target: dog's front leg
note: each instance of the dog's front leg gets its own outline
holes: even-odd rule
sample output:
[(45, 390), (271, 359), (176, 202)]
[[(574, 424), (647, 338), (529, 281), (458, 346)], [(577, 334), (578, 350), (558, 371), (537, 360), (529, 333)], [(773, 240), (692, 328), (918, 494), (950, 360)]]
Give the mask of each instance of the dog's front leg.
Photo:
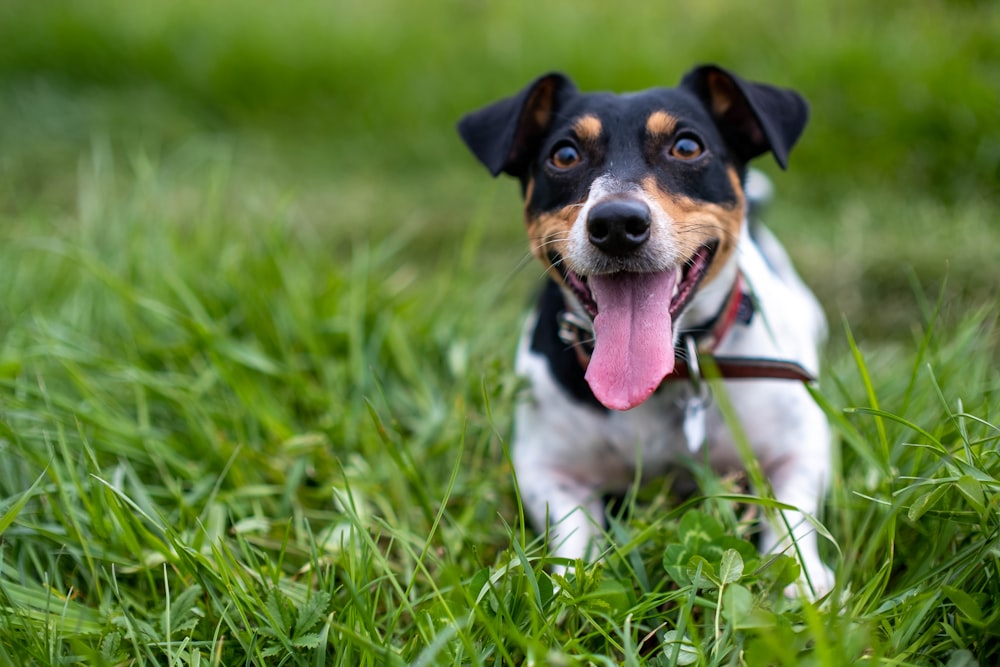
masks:
[[(598, 540), (603, 530), (603, 501), (598, 491), (553, 466), (542, 466), (526, 463), (516, 467), (520, 494), (525, 510), (533, 526), (540, 532), (547, 531), (549, 538), (549, 554), (558, 558), (591, 560), (595, 555)], [(565, 571), (564, 567), (558, 565), (557, 570)]]
[[(763, 523), (760, 545), (762, 554), (782, 553), (795, 558), (802, 568), (801, 583), (811, 585), (813, 597), (820, 597), (832, 589), (834, 581), (832, 574), (819, 557), (815, 518), (830, 477), (830, 428), (822, 411), (813, 400), (806, 388), (800, 384), (781, 380), (732, 381), (726, 384), (726, 392), (736, 411), (740, 426), (748, 440), (777, 501), (793, 509), (785, 510)], [(710, 435), (724, 440), (730, 428), (721, 420), (710, 425)], [(791, 595), (798, 594), (798, 585), (791, 585), (785, 592)]]
[(513, 458), (519, 494), (525, 511), (533, 527), (540, 533), (548, 533), (550, 554), (559, 558), (588, 560), (594, 557), (596, 544), (603, 530), (604, 505), (599, 467), (595, 468), (590, 458), (595, 448), (592, 430), (577, 419), (579, 408), (562, 405), (556, 410), (544, 409), (537, 400), (529, 400), (518, 406), (514, 431)]
[[(829, 427), (819, 408), (810, 402), (802, 401), (798, 413), (798, 428), (792, 430), (784, 440), (787, 447), (776, 457), (764, 464), (764, 471), (771, 483), (775, 499), (796, 509), (782, 511), (762, 533), (761, 548), (763, 553), (785, 553), (796, 558), (802, 567), (801, 583), (813, 597), (821, 597), (831, 590), (834, 584), (833, 572), (819, 558), (817, 528), (814, 523), (822, 497), (829, 480)], [(798, 595), (799, 589), (797, 584), (788, 587), (785, 592), (791, 596)]]
[(833, 573), (820, 559), (818, 551), (817, 529), (813, 522), (816, 512), (816, 499), (800, 490), (806, 486), (814, 487), (824, 482), (818, 476), (796, 466), (787, 466), (787, 470), (771, 473), (775, 497), (779, 502), (797, 508), (796, 510), (782, 510), (763, 531), (761, 542), (761, 553), (784, 553), (796, 558), (802, 569), (800, 582), (786, 587), (785, 594), (791, 597), (798, 595), (800, 585), (804, 586), (807, 593), (816, 598), (821, 597), (830, 591), (835, 583)]

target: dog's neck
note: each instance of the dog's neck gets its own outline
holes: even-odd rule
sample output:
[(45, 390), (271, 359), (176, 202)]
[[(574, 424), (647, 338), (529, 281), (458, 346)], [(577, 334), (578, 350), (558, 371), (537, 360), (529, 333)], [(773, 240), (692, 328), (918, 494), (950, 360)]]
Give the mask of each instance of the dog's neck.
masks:
[(674, 330), (679, 335), (685, 331), (703, 328), (705, 324), (716, 319), (730, 299), (740, 273), (740, 256), (743, 251), (743, 245), (749, 238), (749, 225), (745, 218), (740, 229), (740, 238), (735, 252), (730, 254), (725, 263), (709, 282), (701, 284), (691, 301), (677, 319)]
[(700, 285), (694, 297), (677, 319), (674, 330), (679, 335), (685, 331), (704, 328), (705, 324), (716, 319), (730, 299), (739, 274), (738, 260), (735, 253), (714, 277), (711, 282)]

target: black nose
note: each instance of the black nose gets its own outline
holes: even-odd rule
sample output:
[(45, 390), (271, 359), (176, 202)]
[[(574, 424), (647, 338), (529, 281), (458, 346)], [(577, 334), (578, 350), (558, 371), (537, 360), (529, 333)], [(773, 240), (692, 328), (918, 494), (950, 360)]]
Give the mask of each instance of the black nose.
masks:
[(607, 254), (614, 256), (621, 256), (629, 254), (649, 239), (651, 222), (649, 207), (641, 201), (629, 199), (613, 199), (595, 205), (588, 214), (587, 229), (591, 243)]

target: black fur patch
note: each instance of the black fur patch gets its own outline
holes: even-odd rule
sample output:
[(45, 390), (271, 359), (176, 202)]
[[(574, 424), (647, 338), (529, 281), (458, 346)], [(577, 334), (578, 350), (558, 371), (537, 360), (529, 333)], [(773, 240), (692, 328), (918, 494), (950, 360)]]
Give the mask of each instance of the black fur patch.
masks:
[(559, 315), (567, 309), (560, 287), (553, 281), (549, 279), (538, 298), (538, 317), (532, 337), (531, 350), (542, 355), (547, 359), (551, 373), (556, 380), (573, 398), (602, 412), (609, 411), (594, 396), (585, 379), (585, 371), (580, 362), (575, 351), (559, 338)]

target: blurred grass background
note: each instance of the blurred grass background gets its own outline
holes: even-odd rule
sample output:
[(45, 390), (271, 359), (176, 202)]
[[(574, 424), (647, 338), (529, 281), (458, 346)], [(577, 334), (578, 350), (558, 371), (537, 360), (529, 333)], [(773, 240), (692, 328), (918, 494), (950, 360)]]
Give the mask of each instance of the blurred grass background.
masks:
[[(479, 606), (480, 576), (508, 574), (508, 555), (532, 539), (516, 532), (516, 505), (503, 451), (516, 384), (510, 371), (519, 322), (543, 273), (527, 258), (516, 183), (490, 180), (453, 132), (460, 114), (513, 92), (542, 71), (564, 69), (585, 89), (625, 90), (673, 84), (695, 63), (714, 61), (752, 78), (798, 89), (812, 102), (813, 119), (784, 174), (762, 159), (779, 193), (767, 216), (831, 315), (832, 342), (824, 387), (843, 447), (826, 518), (845, 554), (836, 565), (845, 589), (858, 593), (808, 622), (791, 610), (772, 638), (791, 665), (823, 636), (840, 648), (816, 664), (903, 656), (892, 664), (944, 664), (959, 649), (996, 657), (995, 428), (964, 425), (953, 409), (995, 420), (998, 350), (996, 319), (1000, 266), (1000, 3), (988, 1), (723, 3), (717, 0), (637, 3), (555, 2), (245, 1), (0, 1), (0, 607), (0, 665), (66, 662), (160, 664), (211, 654), (215, 665), (285, 657), (293, 664), (323, 664), (327, 643), (307, 634), (290, 645), (287, 605), (317, 599), (310, 616), (336, 649), (336, 664), (400, 664), (450, 642), (442, 616), (477, 619), (461, 631), (467, 649), (512, 646), (513, 658), (567, 642), (569, 652), (602, 651), (609, 627), (658, 628), (663, 598), (648, 594), (608, 607), (602, 597), (565, 592), (557, 606), (498, 622)], [(674, 520), (653, 503), (656, 531), (642, 535), (654, 588), (663, 585), (662, 546), (677, 539)], [(941, 459), (911, 445), (929, 437), (906, 423), (873, 419), (863, 410), (878, 405), (933, 433)], [(610, 567), (591, 581), (624, 591), (639, 590), (632, 576)], [(857, 337), (867, 368), (846, 349), (841, 314)], [(947, 466), (983, 451), (974, 479)], [(940, 293), (944, 320), (928, 325)]]
[(524, 253), (514, 184), (492, 185), (457, 140), (452, 125), (462, 113), (515, 90), (542, 71), (557, 69), (570, 73), (584, 89), (627, 90), (674, 83), (694, 63), (715, 61), (753, 78), (796, 88), (812, 102), (813, 118), (786, 174), (775, 177), (780, 197), (768, 219), (783, 235), (834, 319), (843, 312), (862, 335), (907, 337), (923, 289), (933, 294), (949, 275), (948, 303), (990, 303), (1000, 279), (1000, 227), (994, 211), (1000, 195), (1000, 13), (995, 2), (870, 3), (865, 1), (746, 3), (719, 2), (637, 3), (624, 9), (607, 3), (438, 1), (413, 5), (385, 0), (326, 2), (128, 2), (101, 0), (84, 2), (6, 2), (0, 8), (0, 183), (5, 209), (73, 206), (77, 163), (100, 140), (124, 156), (142, 150), (159, 160), (226, 159), (241, 179), (293, 201), (307, 223), (325, 229), (333, 258), (343, 258), (358, 240), (407, 235), (406, 261), (423, 270), (449, 258), (472, 217), (488, 217), (484, 279), (510, 274)]

